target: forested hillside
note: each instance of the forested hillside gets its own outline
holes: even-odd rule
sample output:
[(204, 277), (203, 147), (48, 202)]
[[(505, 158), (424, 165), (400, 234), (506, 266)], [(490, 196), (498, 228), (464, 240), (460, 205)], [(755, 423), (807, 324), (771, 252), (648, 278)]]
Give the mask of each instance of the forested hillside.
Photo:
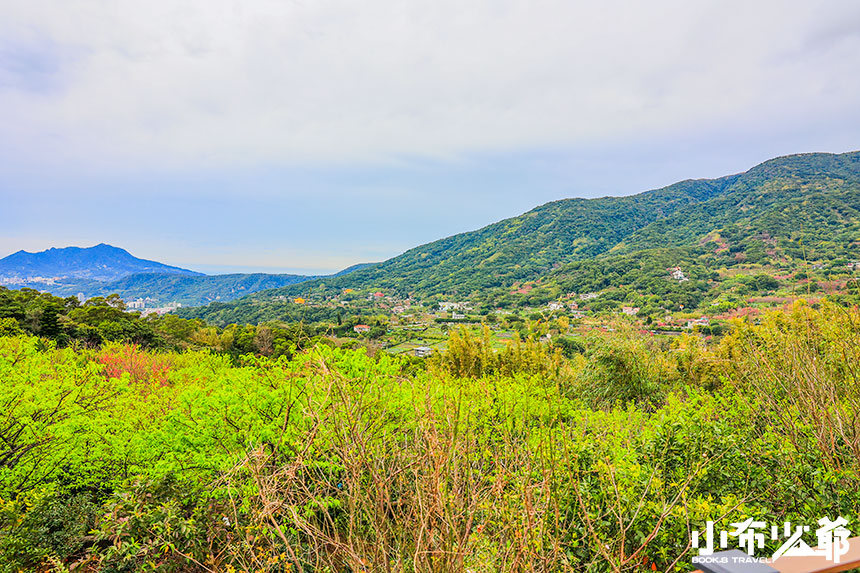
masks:
[(717, 180), (685, 181), (666, 188), (630, 197), (608, 197), (597, 199), (570, 199), (553, 202), (536, 208), (522, 215), (493, 224), (477, 231), (457, 235), (414, 248), (394, 258), (336, 281), (326, 280), (306, 285), (309, 289), (322, 283), (331, 288), (346, 287), (361, 288), (367, 286), (390, 289), (401, 293), (431, 294), (444, 293), (466, 295), (482, 289), (508, 285), (537, 277), (559, 263), (593, 257), (609, 250), (630, 234), (654, 221), (719, 194), (735, 178), (729, 177)]
[(778, 158), (755, 167), (741, 176), (721, 193), (706, 201), (675, 212), (632, 234), (613, 248), (613, 252), (633, 252), (641, 249), (665, 246), (707, 246), (738, 262), (759, 263), (805, 259), (811, 260), (858, 256), (857, 234), (860, 229), (860, 152), (839, 155), (809, 154)]
[[(811, 263), (836, 267), (860, 258), (860, 152), (841, 154), (804, 154), (773, 159), (742, 174), (711, 180), (692, 180), (632, 196), (595, 199), (568, 199), (546, 204), (520, 216), (424, 245), (384, 262), (340, 278), (327, 278), (265, 292), (217, 307), (218, 322), (229, 323), (254, 315), (263, 319), (277, 318), (287, 309), (273, 301), (298, 296), (331, 297), (347, 289), (381, 290), (398, 296), (472, 298), (487, 307), (515, 305), (531, 301), (544, 302), (564, 292), (596, 291), (612, 287), (626, 288), (621, 297), (669, 296), (652, 302), (667, 308), (690, 308), (719, 295), (721, 273), (738, 266), (761, 267), (764, 274), (792, 273)], [(667, 282), (669, 268), (681, 265), (690, 270), (694, 283)], [(511, 289), (531, 281), (541, 296), (528, 299), (516, 296)], [(186, 311), (186, 316), (212, 316), (210, 310)]]

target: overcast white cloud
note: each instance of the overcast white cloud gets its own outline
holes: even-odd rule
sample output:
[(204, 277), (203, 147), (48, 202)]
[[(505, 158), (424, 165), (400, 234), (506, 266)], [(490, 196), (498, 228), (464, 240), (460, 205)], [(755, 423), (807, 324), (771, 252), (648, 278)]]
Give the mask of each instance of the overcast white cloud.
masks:
[[(561, 195), (595, 193), (595, 182), (610, 180), (617, 192), (632, 192), (687, 176), (716, 176), (780, 153), (820, 150), (839, 151), (860, 147), (860, 3), (855, 1), (761, 0), (698, 1), (682, 0), (575, 2), (569, 0), (515, 1), (410, 0), (273, 2), (210, 0), (128, 2), (94, 1), (0, 0), (0, 160), (2, 192), (19, 200), (65, 193), (116, 193), (142, 174), (182, 174), (138, 193), (183, 195), (194, 191), (187, 179), (208, 181), (221, 171), (278, 173), (252, 187), (211, 185), (204, 193), (238, 196), (252, 192), (284, 197), (283, 209), (302, 191), (284, 169), (375, 170), (369, 185), (340, 182), (319, 190), (329, 206), (348, 194), (366, 197), (370, 209), (390, 209), (385, 216), (409, 217), (409, 206), (390, 198), (391, 188), (433, 199), (433, 192), (414, 190), (432, 167), (471, 175), (444, 181), (435, 196), (448, 199), (483, 190), (474, 182), (507, 162), (534, 170), (526, 200), (511, 187), (500, 186), (497, 205), (454, 218), (467, 229)], [(436, 220), (430, 212), (422, 236), (399, 235), (390, 241), (392, 253), (411, 240), (441, 237), (447, 211), (439, 210)], [(593, 163), (627, 174), (587, 172)], [(560, 163), (578, 166), (566, 181)], [(545, 171), (539, 156), (545, 150), (553, 167)], [(0, 247), (16, 241), (0, 236)]]
[(647, 135), (712, 129), (728, 122), (751, 122), (763, 126), (800, 116), (810, 124), (845, 112), (855, 118), (860, 85), (860, 6), (857, 2), (759, 1), (635, 1), (573, 2), (569, 0), (517, 2), (502, 1), (232, 2), (221, 0), (152, 2), (70, 1), (6, 2), (2, 8), (0, 106), (4, 111), (3, 140), (23, 159), (67, 159), (97, 167), (169, 166), (386, 160), (405, 155), (454, 157), (463, 152), (590, 144)]

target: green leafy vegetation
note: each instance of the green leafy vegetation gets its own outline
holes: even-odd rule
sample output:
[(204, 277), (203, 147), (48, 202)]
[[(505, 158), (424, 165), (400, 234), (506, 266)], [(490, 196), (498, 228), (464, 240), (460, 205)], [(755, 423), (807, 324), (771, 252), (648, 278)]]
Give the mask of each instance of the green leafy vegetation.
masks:
[[(764, 313), (755, 320), (734, 320), (730, 332), (719, 340), (695, 336), (651, 337), (625, 327), (541, 342), (539, 330), (495, 350), (490, 331), (453, 330), (446, 348), (419, 368), (413, 360), (318, 344), (276, 357), (257, 352), (236, 358), (210, 349), (158, 350), (117, 342), (61, 347), (52, 339), (27, 335), (28, 321), (0, 324), (0, 443), (0, 570), (197, 571), (562, 571), (690, 570), (689, 533), (711, 519), (720, 527), (752, 516), (768, 523), (813, 524), (821, 516), (860, 518), (860, 393), (855, 372), (860, 354), (860, 313), (825, 301), (817, 308), (799, 301), (789, 310)], [(98, 304), (85, 312), (110, 313)]]
[(127, 312), (123, 301), (116, 294), (105, 297), (96, 297), (81, 304), (76, 297), (61, 298), (29, 289), (10, 290), (0, 287), (0, 336), (12, 336), (20, 334), (36, 335), (60, 346), (89, 347), (94, 348), (110, 342), (131, 343), (145, 348), (166, 350), (207, 349), (231, 355), (235, 359), (242, 354), (257, 353), (267, 356), (291, 355), (301, 348), (315, 344), (326, 330), (325, 326), (314, 328), (298, 323), (262, 323), (258, 325), (229, 325), (224, 328), (214, 327), (199, 319), (186, 320), (170, 314), (141, 317), (139, 313)]

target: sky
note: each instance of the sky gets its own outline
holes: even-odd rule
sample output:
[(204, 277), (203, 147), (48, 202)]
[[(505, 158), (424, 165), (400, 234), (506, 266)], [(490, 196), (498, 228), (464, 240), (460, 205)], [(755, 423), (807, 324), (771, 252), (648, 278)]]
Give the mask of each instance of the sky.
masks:
[(691, 178), (709, 178), (740, 172), (772, 157), (800, 152), (860, 150), (860, 3), (855, 0), (673, 0), (580, 2), (575, 0), (369, 0), (365, 1), (87, 0), (0, 0), (0, 257), (16, 251), (110, 243), (138, 256), (205, 272), (332, 272), (356, 263), (384, 260), (422, 243), (474, 229), (560, 198), (632, 194)]

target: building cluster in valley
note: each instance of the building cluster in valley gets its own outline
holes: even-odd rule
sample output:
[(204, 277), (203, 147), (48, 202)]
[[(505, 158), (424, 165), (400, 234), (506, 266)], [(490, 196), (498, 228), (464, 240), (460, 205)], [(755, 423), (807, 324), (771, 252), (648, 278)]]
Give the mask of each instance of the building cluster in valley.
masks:
[(182, 307), (181, 303), (175, 301), (167, 303), (162, 303), (157, 299), (149, 297), (144, 298), (140, 297), (134, 299), (125, 301), (126, 311), (136, 312), (140, 312), (141, 316), (147, 316), (151, 314), (163, 315), (174, 311)]
[[(492, 336), (497, 342), (517, 328), (518, 321), (567, 319), (567, 335), (576, 335), (595, 329), (607, 329), (612, 315), (628, 319), (655, 334), (677, 335), (684, 332), (710, 333), (711, 319), (682, 311), (677, 316), (663, 308), (665, 316), (658, 322), (651, 311), (646, 317), (641, 307), (606, 298), (605, 291), (566, 292), (556, 299), (533, 305), (487, 308), (487, 303), (466, 299), (435, 296), (420, 300), (407, 295), (398, 295), (386, 290), (345, 288), (335, 292), (322, 290), (290, 295), (275, 295), (270, 300), (279, 304), (303, 306), (313, 308), (344, 309), (343, 316), (355, 317), (339, 336), (360, 338), (364, 344), (375, 345), (392, 353), (426, 357), (445, 347), (449, 331), (463, 325), (470, 329), (482, 325), (489, 328)], [(682, 268), (676, 265), (666, 269), (666, 279), (682, 283), (690, 280)], [(517, 285), (512, 293), (533, 293), (534, 285)], [(544, 334), (541, 340), (551, 344), (554, 339)]]
[[(292, 296), (276, 295), (272, 300), (282, 303), (314, 307), (343, 308), (371, 315), (380, 314), (389, 316), (395, 325), (421, 327), (434, 322), (482, 322), (481, 318), (475, 315), (475, 304), (467, 300), (443, 300), (432, 304), (422, 303), (410, 297), (401, 297), (380, 291), (361, 292), (345, 288), (341, 294)], [(601, 296), (600, 292), (570, 292), (537, 308), (528, 306), (517, 308), (516, 312), (523, 314), (536, 313), (562, 314), (571, 319), (584, 319), (590, 315), (589, 305)], [(668, 328), (683, 329), (710, 325), (707, 316), (676, 321), (668, 317), (662, 325)], [(615, 312), (633, 318), (640, 316), (640, 306), (622, 305)], [(680, 282), (689, 280), (680, 267), (670, 267), (671, 278)], [(514, 310), (498, 308), (480, 313), (503, 317), (514, 314)], [(353, 332), (358, 335), (369, 333), (372, 327), (366, 324), (357, 324), (352, 327)]]

